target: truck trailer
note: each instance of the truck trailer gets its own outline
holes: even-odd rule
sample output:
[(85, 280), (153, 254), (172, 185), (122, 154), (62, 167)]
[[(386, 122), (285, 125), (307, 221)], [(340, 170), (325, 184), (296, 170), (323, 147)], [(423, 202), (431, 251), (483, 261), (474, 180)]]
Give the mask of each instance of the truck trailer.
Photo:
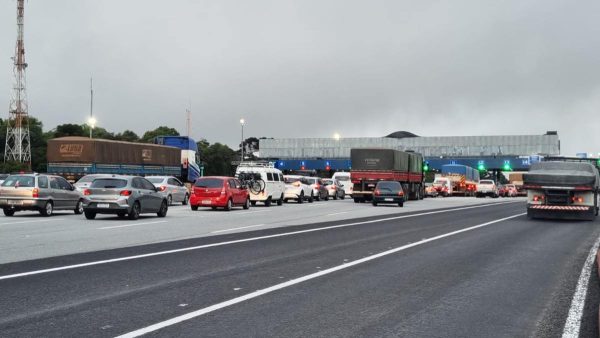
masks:
[(353, 189), (352, 195), (355, 202), (358, 203), (372, 200), (374, 190), (377, 182), (383, 180), (400, 182), (407, 197), (409, 200), (423, 199), (424, 193), (423, 156), (417, 153), (400, 151), (392, 149), (370, 148), (355, 148), (351, 150), (351, 158), (352, 168), (350, 172)]
[(47, 148), (48, 173), (62, 176), (73, 182), (88, 174), (117, 174), (146, 176), (155, 175), (174, 176), (185, 182), (190, 182), (190, 171), (182, 163), (182, 149), (175, 147), (145, 143), (139, 143), (81, 137), (63, 137), (49, 140)]
[(449, 196), (474, 196), (476, 191), (477, 184), (479, 183), (479, 172), (475, 169), (468, 166), (455, 164), (448, 164), (446, 165), (442, 165), (441, 170), (441, 174), (436, 174), (433, 186), (440, 196), (446, 197)]
[(599, 173), (595, 166), (589, 163), (551, 161), (532, 164), (529, 172), (523, 175), (524, 187), (527, 192), (527, 215), (531, 218), (545, 218), (593, 220), (598, 214)]

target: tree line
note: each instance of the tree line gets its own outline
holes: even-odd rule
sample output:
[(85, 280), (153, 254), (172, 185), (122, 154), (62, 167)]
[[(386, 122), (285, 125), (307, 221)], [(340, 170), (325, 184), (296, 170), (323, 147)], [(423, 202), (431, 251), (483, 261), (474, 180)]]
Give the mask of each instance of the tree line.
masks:
[[(29, 117), (29, 124), (32, 164), (31, 170), (37, 172), (46, 172), (47, 164), (46, 153), (48, 140), (59, 137), (75, 136), (89, 137), (90, 127), (86, 124), (62, 124), (53, 129), (44, 131), (43, 124), (40, 120), (34, 117)], [(233, 175), (235, 168), (232, 163), (240, 160), (240, 149), (234, 150), (224, 144), (217, 142), (211, 145), (206, 139), (202, 139), (197, 142), (199, 153), (200, 165), (204, 166), (204, 175)], [(111, 132), (101, 127), (96, 127), (92, 130), (93, 138), (97, 138), (122, 141), (151, 143), (155, 137), (163, 135), (180, 136), (179, 132), (174, 128), (166, 126), (160, 126), (154, 129), (146, 131), (140, 136), (129, 129), (122, 132)], [(251, 137), (243, 141), (244, 147), (245, 160), (252, 160), (256, 159), (253, 153), (259, 150), (259, 138)], [(25, 164), (9, 161), (0, 161), (0, 172), (9, 173), (28, 169)], [(6, 140), (7, 119), (0, 119), (0, 156), (4, 155)]]

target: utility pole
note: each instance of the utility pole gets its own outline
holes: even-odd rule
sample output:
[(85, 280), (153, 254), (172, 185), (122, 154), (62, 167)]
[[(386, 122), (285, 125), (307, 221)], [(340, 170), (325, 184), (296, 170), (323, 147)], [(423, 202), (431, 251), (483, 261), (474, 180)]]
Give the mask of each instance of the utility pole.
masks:
[(17, 0), (17, 40), (15, 50), (15, 54), (12, 59), (14, 64), (13, 66), (14, 80), (12, 95), (9, 106), (9, 117), (7, 127), (4, 161), (14, 161), (26, 164), (31, 170), (31, 152), (29, 126), (28, 107), (26, 91), (26, 80), (25, 71), (28, 65), (25, 61), (24, 36), (24, 0)]

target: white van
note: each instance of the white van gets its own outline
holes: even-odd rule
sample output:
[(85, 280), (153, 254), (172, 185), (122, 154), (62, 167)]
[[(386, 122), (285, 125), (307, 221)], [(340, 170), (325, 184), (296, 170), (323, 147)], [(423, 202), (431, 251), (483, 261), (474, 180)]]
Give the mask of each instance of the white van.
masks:
[(250, 200), (253, 207), (258, 202), (263, 202), (265, 206), (269, 206), (274, 202), (281, 206), (283, 203), (285, 188), (284, 176), (280, 170), (275, 168), (273, 164), (269, 163), (255, 162), (244, 162), (239, 165), (236, 170), (236, 177), (239, 178), (241, 173), (248, 174), (252, 174), (263, 181), (264, 181), (264, 189), (259, 192), (250, 191)]
[(339, 181), (344, 190), (346, 196), (352, 197), (353, 187), (353, 185), (351, 181), (350, 174), (349, 172), (337, 172), (333, 174), (332, 179), (335, 180)]

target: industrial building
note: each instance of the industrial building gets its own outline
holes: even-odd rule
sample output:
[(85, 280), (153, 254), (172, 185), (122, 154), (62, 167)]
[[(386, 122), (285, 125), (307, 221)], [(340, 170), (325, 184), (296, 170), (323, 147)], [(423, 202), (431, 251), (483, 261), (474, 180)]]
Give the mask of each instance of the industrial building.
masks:
[(516, 170), (527, 170), (530, 163), (539, 160), (540, 156), (555, 156), (560, 155), (560, 142), (557, 131), (549, 131), (542, 135), (463, 136), (418, 136), (409, 132), (399, 131), (384, 137), (348, 138), (299, 138), (265, 139), (260, 140), (260, 156), (264, 159), (273, 160), (276, 166), (282, 169), (313, 169), (344, 170), (351, 169), (350, 156), (350, 148), (386, 148), (407, 151), (412, 151), (423, 154), (433, 169), (444, 164), (463, 164), (475, 167), (482, 167), (500, 170), (508, 166)]

